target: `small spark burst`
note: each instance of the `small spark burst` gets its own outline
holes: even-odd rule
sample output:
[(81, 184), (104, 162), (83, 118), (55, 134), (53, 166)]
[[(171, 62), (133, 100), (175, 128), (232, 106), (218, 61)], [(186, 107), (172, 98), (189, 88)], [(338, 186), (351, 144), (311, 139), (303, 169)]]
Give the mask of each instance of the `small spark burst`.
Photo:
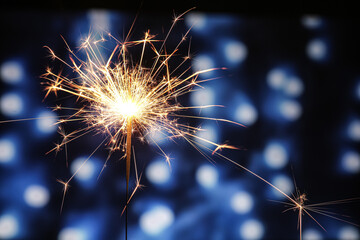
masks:
[[(67, 134), (61, 126), (59, 132), (63, 139), (51, 151), (57, 152), (71, 142), (89, 133), (102, 133), (104, 139), (91, 155), (103, 145), (110, 149), (108, 157), (102, 170), (104, 169), (111, 155), (116, 151), (124, 152), (123, 158), (126, 158), (126, 176), (127, 196), (130, 171), (131, 141), (132, 135), (137, 136), (142, 142), (146, 139), (154, 142), (164, 156), (165, 160), (170, 164), (170, 158), (151, 137), (150, 130), (157, 129), (168, 139), (180, 138), (184, 139), (204, 155), (199, 146), (203, 147), (214, 154), (223, 149), (235, 149), (235, 147), (225, 144), (220, 144), (209, 141), (196, 135), (199, 128), (178, 122), (179, 118), (196, 118), (240, 124), (224, 119), (208, 118), (197, 116), (185, 115), (181, 113), (189, 109), (214, 107), (216, 105), (187, 107), (181, 105), (177, 99), (181, 96), (188, 93), (203, 82), (210, 80), (201, 80), (197, 77), (203, 73), (216, 70), (212, 68), (191, 73), (191, 67), (185, 67), (184, 71), (179, 70), (191, 59), (190, 52), (173, 69), (170, 64), (179, 48), (186, 41), (190, 28), (172, 51), (167, 51), (166, 42), (175, 24), (181, 19), (186, 12), (175, 17), (173, 22), (165, 38), (159, 41), (148, 29), (141, 40), (129, 40), (132, 27), (124, 41), (120, 41), (108, 33), (106, 37), (99, 34), (90, 34), (83, 41), (78, 50), (86, 54), (85, 60), (78, 56), (78, 52), (73, 51), (64, 39), (69, 55), (69, 61), (64, 60), (57, 56), (53, 50), (46, 46), (53, 60), (57, 60), (75, 72), (77, 76), (70, 79), (61, 72), (56, 73), (49, 66), (43, 76), (46, 94), (45, 99), (52, 92), (56, 97), (60, 91), (75, 97), (77, 102), (81, 104), (81, 108), (54, 106), (55, 111), (68, 110), (73, 114), (61, 116), (58, 124), (76, 121), (83, 122), (84, 127)], [(105, 41), (111, 41), (117, 43), (107, 58), (101, 51)], [(141, 51), (138, 63), (132, 60), (137, 58), (131, 54), (131, 49), (138, 47)], [(64, 196), (68, 188), (68, 185), (76, 173), (67, 181), (60, 181), (64, 186)], [(149, 65), (149, 58), (145, 58), (145, 53), (149, 48), (152, 55), (152, 61)], [(140, 187), (139, 179), (137, 181), (135, 191)], [(213, 150), (200, 142), (212, 145)]]
[(313, 204), (308, 204), (308, 199), (307, 194), (301, 192), (297, 186), (294, 178), (295, 190), (295, 194), (292, 194), (292, 197), (280, 191), (288, 200), (287, 202), (277, 201), (272, 200), (270, 201), (278, 202), (284, 204), (287, 208), (282, 212), (284, 213), (289, 211), (293, 211), (297, 212), (297, 228), (299, 232), (299, 239), (302, 240), (303, 238), (302, 234), (303, 226), (303, 216), (305, 215), (312, 219), (322, 230), (326, 231), (325, 227), (314, 217), (314, 214), (319, 214), (333, 219), (353, 225), (359, 227), (359, 225), (345, 219), (343, 218), (349, 218), (349, 216), (341, 215), (337, 213), (329, 211), (329, 209), (323, 207), (328, 206), (342, 204), (353, 202), (359, 200), (359, 198), (353, 198), (322, 202)]

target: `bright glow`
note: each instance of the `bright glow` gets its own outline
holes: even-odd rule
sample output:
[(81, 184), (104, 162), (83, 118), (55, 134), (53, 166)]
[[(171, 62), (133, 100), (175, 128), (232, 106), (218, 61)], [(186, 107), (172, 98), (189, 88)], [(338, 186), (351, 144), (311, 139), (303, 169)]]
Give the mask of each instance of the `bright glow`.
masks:
[(201, 13), (198, 13), (192, 12), (186, 15), (185, 16), (185, 23), (188, 27), (192, 27), (192, 29), (196, 31), (201, 30), (203, 30), (206, 26), (206, 22), (207, 22), (205, 14)]
[(303, 231), (303, 240), (322, 240), (323, 238), (320, 232), (314, 229), (307, 229)]
[(159, 234), (165, 230), (167, 228), (173, 224), (174, 220), (174, 215), (173, 211), (169, 208), (165, 206), (158, 206), (142, 214), (140, 217), (139, 223), (142, 230), (143, 231), (148, 234), (154, 236)]
[(287, 151), (284, 146), (278, 143), (269, 143), (265, 148), (264, 153), (264, 157), (265, 161), (269, 167), (277, 169), (279, 169), (283, 167), (287, 164), (288, 160), (288, 155)]
[(212, 89), (208, 87), (208, 88), (196, 90), (191, 93), (191, 101), (192, 105), (197, 106), (202, 106), (211, 105), (215, 103), (215, 93)]
[(276, 90), (283, 88), (285, 84), (286, 80), (286, 73), (282, 69), (278, 69), (276, 68), (272, 70), (267, 74), (267, 84), (272, 88)]
[(237, 41), (234, 41), (227, 43), (224, 48), (224, 53), (227, 60), (231, 63), (235, 64), (243, 62), (247, 56), (248, 51), (247, 50), (246, 46), (241, 42)]
[(23, 101), (19, 95), (14, 93), (7, 93), (2, 96), (0, 100), (0, 108), (2, 113), (7, 116), (14, 117), (15, 117), (21, 114), (23, 110)]
[(242, 191), (236, 193), (231, 197), (230, 202), (231, 208), (237, 213), (241, 214), (245, 214), (251, 211), (254, 205), (252, 196), (246, 192)]
[[(285, 194), (289, 195), (293, 192), (294, 188), (293, 184), (290, 178), (286, 176), (283, 175), (279, 175), (275, 177), (272, 182), (275, 186), (284, 192)], [(272, 189), (273, 193), (278, 197), (281, 198), (285, 198), (285, 196), (281, 194), (281, 193), (274, 189)]]
[(238, 106), (235, 111), (235, 117), (236, 121), (247, 126), (249, 126), (253, 124), (257, 119), (258, 115), (257, 110), (250, 104), (245, 103)]
[(342, 156), (342, 160), (341, 162), (343, 169), (349, 173), (353, 173), (354, 174), (360, 172), (360, 155), (356, 152), (352, 151), (348, 151)]
[(212, 142), (217, 142), (218, 134), (217, 129), (215, 128), (211, 125), (205, 125), (201, 127), (201, 129), (197, 132), (196, 133), (196, 141), (200, 144), (204, 145), (206, 147), (211, 147), (213, 146)]
[(9, 162), (13, 159), (16, 153), (16, 149), (15, 145), (12, 141), (5, 139), (0, 139), (0, 163), (4, 163)]
[(0, 75), (2, 80), (7, 83), (14, 84), (21, 82), (22, 78), (23, 80), (24, 73), (23, 68), (20, 63), (19, 63), (15, 61), (7, 61), (1, 65), (0, 71)]
[[(215, 64), (213, 60), (210, 56), (203, 54), (204, 55), (199, 55), (194, 58), (192, 62), (192, 67), (194, 71), (200, 71), (210, 69), (215, 67)], [(198, 76), (206, 78), (211, 76), (212, 74), (211, 70), (210, 72), (203, 73)]]
[(108, 11), (104, 10), (94, 9), (92, 9), (88, 11), (89, 24), (94, 31), (99, 32), (109, 32), (110, 30), (111, 25), (110, 22), (110, 17)]
[(356, 141), (360, 141), (360, 121), (358, 120), (353, 120), (348, 126), (347, 132), (349, 137), (353, 140)]
[(169, 165), (164, 161), (157, 161), (150, 163), (150, 164), (146, 169), (146, 177), (153, 183), (157, 184), (161, 184), (165, 183), (169, 180), (171, 172)]
[(38, 185), (29, 185), (31, 186), (27, 187), (24, 193), (24, 199), (27, 204), (32, 207), (39, 208), (43, 207), (49, 202), (50, 196), (48, 189), (42, 186)]
[(36, 121), (36, 125), (38, 130), (44, 133), (49, 133), (53, 132), (57, 130), (57, 126), (56, 124), (58, 120), (57, 116), (54, 112), (48, 111), (43, 111), (38, 115), (38, 119)]
[(327, 53), (327, 46), (324, 41), (319, 39), (315, 39), (315, 40), (310, 41), (307, 46), (306, 51), (310, 59), (317, 61), (323, 60), (326, 57)]
[(315, 29), (321, 26), (322, 22), (322, 20), (319, 16), (313, 15), (307, 15), (302, 17), (301, 21), (304, 26), (309, 29)]
[(65, 228), (60, 231), (58, 236), (58, 240), (86, 240), (87, 238), (87, 236), (85, 232), (80, 229), (71, 227), (67, 227), (69, 228)]
[(209, 165), (203, 165), (199, 167), (196, 172), (196, 179), (199, 185), (200, 184), (202, 187), (207, 188), (212, 188), (217, 185), (219, 176), (218, 173), (217, 169), (213, 166)]
[(19, 229), (19, 225), (18, 221), (14, 216), (10, 215), (3, 215), (1, 216), (0, 217), (0, 238), (3, 239), (10, 239), (16, 237), (16, 236), (18, 233)]
[(132, 117), (134, 116), (140, 112), (140, 109), (137, 104), (131, 101), (121, 102), (123, 101), (117, 101), (119, 102), (115, 102), (113, 107), (115, 112), (124, 117)]
[(338, 234), (338, 239), (343, 240), (356, 240), (360, 239), (360, 235), (358, 229), (354, 227), (350, 226), (346, 226), (346, 227), (341, 228)]
[(265, 231), (264, 228), (263, 224), (257, 220), (255, 220), (251, 219), (253, 220), (248, 220), (243, 223), (240, 228), (240, 237), (243, 239), (252, 240), (261, 239), (263, 236)]
[(95, 172), (95, 166), (92, 160), (90, 158), (84, 165), (84, 163), (87, 158), (85, 157), (79, 157), (73, 161), (70, 168), (73, 175), (76, 172), (75, 178), (79, 180), (84, 181), (91, 179), (94, 176)]
[(288, 78), (284, 86), (284, 91), (287, 95), (292, 97), (296, 97), (300, 96), (303, 92), (304, 90), (304, 86), (301, 80), (297, 77), (293, 76), (293, 77)]
[(293, 121), (297, 120), (301, 115), (302, 113), (302, 108), (300, 104), (296, 101), (292, 100), (285, 100), (280, 104), (279, 109), (281, 114), (286, 120)]

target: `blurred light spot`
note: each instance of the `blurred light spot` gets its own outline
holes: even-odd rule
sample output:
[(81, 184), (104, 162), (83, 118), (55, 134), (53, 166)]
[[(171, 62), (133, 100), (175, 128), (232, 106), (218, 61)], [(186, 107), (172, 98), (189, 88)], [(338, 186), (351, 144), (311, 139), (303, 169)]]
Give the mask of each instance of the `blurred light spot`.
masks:
[(24, 75), (24, 71), (23, 68), (19, 62), (13, 61), (7, 61), (1, 65), (0, 73), (1, 77), (2, 80), (7, 83), (14, 84), (21, 82), (21, 79), (22, 81)]
[(57, 116), (54, 112), (48, 111), (42, 111), (38, 116), (38, 120), (37, 118), (36, 123), (37, 129), (43, 133), (49, 133), (53, 132), (57, 130), (57, 125), (56, 125), (58, 118), (57, 120)]
[(58, 236), (58, 240), (86, 240), (87, 238), (87, 236), (85, 232), (80, 229), (71, 227), (67, 227), (69, 228), (65, 228), (60, 231)]
[(93, 159), (88, 159), (86, 163), (83, 162), (85, 162), (87, 158), (85, 157), (79, 157), (73, 161), (70, 168), (73, 175), (74, 174), (76, 173), (75, 178), (82, 181), (91, 180), (89, 179), (93, 178), (95, 171), (95, 166), (92, 160)]
[(170, 226), (171, 226), (174, 221), (174, 214), (171, 209), (165, 206), (157, 206), (152, 209), (144, 213), (140, 216), (140, 223), (139, 223), (142, 230), (146, 233), (150, 235), (157, 235), (161, 233), (163, 231)]
[(209, 165), (203, 165), (199, 167), (196, 172), (196, 179), (199, 185), (200, 184), (202, 187), (207, 188), (212, 188), (217, 185), (219, 176), (218, 173), (217, 169), (213, 166)]
[(319, 16), (311, 15), (307, 15), (302, 17), (301, 21), (304, 26), (309, 29), (315, 29), (321, 26), (322, 24), (322, 20)]
[[(197, 90), (192, 92), (191, 95), (191, 99), (190, 99), (193, 106), (202, 106), (211, 105), (215, 103), (215, 94), (212, 88), (208, 87), (206, 88), (199, 89)], [(204, 110), (206, 110), (205, 108)]]
[(185, 24), (186, 24), (188, 28), (192, 27), (192, 29), (196, 31), (203, 30), (206, 26), (206, 22), (207, 22), (205, 14), (201, 13), (189, 13), (185, 15)]
[(324, 41), (319, 39), (314, 39), (316, 40), (311, 40), (308, 44), (306, 50), (308, 56), (313, 60), (317, 61), (324, 60), (327, 54), (327, 46)]
[(351, 151), (347, 151), (342, 157), (342, 162), (341, 162), (343, 169), (349, 173), (356, 173), (360, 172), (360, 156), (358, 153)]
[(281, 69), (276, 68), (276, 69), (271, 70), (267, 75), (267, 84), (272, 88), (276, 90), (283, 88), (285, 84), (286, 80), (286, 72)]
[(338, 234), (338, 239), (343, 240), (356, 240), (360, 239), (360, 235), (358, 229), (354, 227), (350, 226), (346, 226), (346, 227), (341, 228)]
[(251, 240), (260, 239), (263, 237), (264, 233), (264, 227), (262, 223), (257, 220), (255, 220), (251, 219), (253, 220), (248, 220), (243, 223), (240, 228), (240, 237), (243, 239)]
[(0, 238), (3, 239), (8, 239), (15, 238), (19, 231), (19, 225), (18, 221), (14, 216), (10, 215), (3, 215), (1, 216), (0, 217)]
[(165, 183), (169, 180), (170, 176), (170, 168), (168, 164), (164, 161), (159, 161), (160, 160), (150, 163), (146, 170), (146, 175), (147, 177), (152, 183), (157, 184), (161, 184)]
[(264, 153), (264, 157), (265, 161), (269, 167), (277, 169), (284, 167), (287, 164), (288, 160), (288, 155), (287, 151), (284, 146), (278, 143), (269, 143), (265, 148)]
[(7, 116), (14, 117), (15, 117), (22, 113), (23, 109), (23, 101), (21, 97), (17, 94), (13, 93), (7, 93), (2, 96), (0, 100), (0, 108), (2, 113)]
[(359, 100), (360, 100), (360, 83), (359, 81), (355, 89), (356, 91), (356, 95)]
[(227, 60), (231, 63), (235, 64), (243, 62), (247, 56), (248, 51), (247, 50), (246, 46), (241, 42), (237, 41), (232, 41), (228, 43), (227, 43), (224, 48), (224, 53)]
[[(279, 176), (274, 177), (272, 183), (274, 185), (286, 194), (289, 195), (293, 192), (293, 188), (294, 188), (293, 184), (290, 178), (286, 176), (282, 175), (277, 175)], [(285, 196), (275, 189), (272, 189), (272, 190), (275, 195), (276, 196), (280, 198), (285, 198)]]
[(251, 211), (253, 207), (253, 199), (251, 195), (246, 192), (242, 191), (236, 193), (231, 197), (230, 202), (231, 208), (237, 213), (241, 214), (245, 214)]
[[(197, 131), (195, 140), (200, 144), (205, 146), (206, 147), (214, 147), (214, 145), (208, 142), (206, 142), (208, 141), (212, 142), (217, 142), (218, 136), (217, 128), (216, 128), (211, 125), (203, 125), (200, 130)], [(208, 140), (206, 141), (203, 141), (205, 140)]]
[(13, 159), (16, 153), (16, 149), (15, 145), (12, 141), (5, 139), (0, 139), (0, 163), (4, 163), (9, 162)]
[(257, 110), (250, 104), (245, 103), (238, 106), (235, 111), (235, 117), (236, 121), (247, 126), (249, 126), (253, 124), (257, 119), (258, 115)]
[[(194, 58), (192, 62), (192, 66), (194, 71), (196, 72), (209, 69), (214, 68), (215, 64), (213, 60), (210, 56), (203, 54), (204, 55), (199, 55)], [(208, 72), (207, 72), (199, 74), (200, 77), (206, 78), (211, 76), (212, 75), (212, 71)]]
[(307, 229), (303, 231), (303, 240), (322, 240), (323, 238), (320, 232), (314, 229)]
[(301, 80), (297, 77), (292, 77), (288, 78), (284, 86), (284, 90), (285, 94), (286, 94), (292, 97), (296, 97), (300, 96), (303, 92), (304, 88), (304, 86)]
[(156, 146), (157, 145), (161, 145), (167, 143), (168, 135), (165, 133), (160, 129), (155, 128), (151, 128), (149, 132), (145, 137), (147, 141), (151, 144)]
[(351, 137), (349, 138), (355, 141), (360, 141), (360, 121), (358, 120), (353, 120), (348, 126), (347, 132), (349, 137)]
[(110, 27), (111, 27), (109, 14), (107, 10), (91, 9), (93, 10), (89, 10), (87, 15), (89, 19), (91, 28), (96, 32), (110, 32)]
[(296, 101), (292, 100), (285, 100), (280, 103), (279, 109), (280, 113), (286, 120), (293, 121), (297, 120), (301, 115), (302, 113), (302, 108), (300, 104)]
[(42, 186), (38, 185), (31, 185), (25, 190), (24, 195), (25, 202), (29, 205), (29, 206), (37, 208), (44, 207), (49, 201), (50, 196), (49, 193), (48, 189)]

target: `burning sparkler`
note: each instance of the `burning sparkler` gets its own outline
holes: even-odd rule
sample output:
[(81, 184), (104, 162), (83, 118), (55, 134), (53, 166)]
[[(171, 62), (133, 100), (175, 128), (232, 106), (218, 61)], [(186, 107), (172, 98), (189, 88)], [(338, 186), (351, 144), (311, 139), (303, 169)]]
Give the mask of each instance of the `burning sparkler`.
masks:
[[(164, 40), (158, 40), (149, 31), (145, 32), (144, 38), (140, 40), (129, 41), (130, 30), (124, 41), (119, 41), (109, 33), (106, 37), (89, 34), (82, 43), (79, 50), (85, 51), (86, 60), (79, 58), (65, 41), (69, 55), (70, 63), (57, 56), (51, 48), (47, 47), (52, 58), (59, 61), (74, 71), (79, 76), (70, 79), (61, 73), (55, 73), (51, 68), (47, 68), (46, 72), (43, 76), (46, 93), (45, 98), (51, 93), (64, 92), (76, 97), (82, 106), (78, 108), (56, 106), (53, 110), (69, 110), (75, 112), (70, 115), (61, 117), (57, 124), (75, 121), (83, 122), (87, 126), (65, 135), (63, 128), (60, 132), (63, 138), (62, 142), (54, 147), (51, 151), (59, 151), (62, 147), (80, 137), (92, 132), (103, 132), (105, 136), (102, 142), (82, 165), (103, 145), (109, 146), (110, 151), (104, 167), (114, 151), (119, 150), (124, 152), (123, 156), (126, 160), (126, 198), (128, 202), (132, 140), (132, 136), (136, 134), (140, 139), (144, 140), (146, 136), (157, 145), (170, 165), (170, 159), (149, 134), (152, 129), (158, 129), (170, 138), (183, 138), (202, 153), (198, 146), (204, 146), (196, 140), (202, 141), (214, 147), (210, 150), (213, 154), (222, 149), (236, 149), (232, 145), (215, 143), (200, 137), (195, 134), (199, 129), (179, 122), (178, 118), (196, 118), (235, 123), (228, 120), (185, 115), (181, 114), (182, 111), (194, 108), (206, 108), (215, 106), (184, 107), (177, 101), (178, 97), (190, 92), (195, 87), (206, 80), (199, 80), (198, 75), (215, 69), (208, 69), (189, 74), (190, 67), (178, 74), (180, 67), (190, 59), (190, 55), (183, 58), (182, 62), (173, 69), (169, 68), (169, 61), (172, 60), (180, 45), (185, 41), (190, 30), (184, 35), (173, 50), (168, 53), (165, 44), (174, 26), (186, 12), (176, 17)], [(101, 44), (109, 39), (115, 41), (116, 45), (106, 60), (100, 50)], [(150, 66), (143, 66), (145, 51), (149, 46), (153, 54), (154, 60)], [(133, 57), (129, 52), (129, 48), (139, 46), (141, 50), (139, 63), (132, 62)], [(80, 169), (79, 169), (66, 181), (58, 181), (64, 185), (64, 195), (61, 208), (62, 209), (65, 195), (71, 181)], [(160, 47), (155, 47), (160, 42)]]

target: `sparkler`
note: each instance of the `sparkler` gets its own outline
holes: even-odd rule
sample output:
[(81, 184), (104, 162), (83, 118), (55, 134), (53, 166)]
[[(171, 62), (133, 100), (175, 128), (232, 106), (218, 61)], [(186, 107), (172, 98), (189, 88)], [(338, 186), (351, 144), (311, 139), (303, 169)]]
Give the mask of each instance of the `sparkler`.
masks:
[[(149, 31), (145, 32), (144, 39), (131, 41), (129, 39), (132, 27), (124, 41), (120, 41), (109, 33), (107, 37), (117, 43), (107, 59), (100, 51), (101, 44), (108, 40), (101, 36), (97, 37), (91, 34), (83, 41), (79, 49), (85, 52), (86, 60), (81, 59), (69, 46), (64, 39), (68, 51), (70, 63), (57, 56), (52, 49), (46, 46), (52, 58), (59, 61), (74, 71), (78, 76), (74, 78), (69, 78), (48, 68), (43, 76), (46, 94), (45, 98), (51, 93), (64, 92), (76, 97), (77, 101), (83, 105), (79, 108), (73, 108), (57, 106), (53, 110), (67, 110), (74, 111), (72, 115), (62, 116), (58, 124), (75, 121), (85, 122), (85, 127), (68, 134), (61, 130), (62, 142), (54, 147), (51, 151), (59, 151), (62, 147), (80, 137), (93, 132), (99, 132), (106, 136), (103, 141), (72, 176), (66, 181), (58, 181), (64, 185), (64, 191), (61, 209), (63, 208), (64, 199), (70, 182), (85, 163), (103, 144), (110, 148), (108, 157), (104, 165), (103, 170), (112, 153), (117, 150), (125, 152), (122, 158), (126, 159), (126, 199), (128, 204), (132, 138), (136, 134), (142, 141), (148, 136), (160, 150), (170, 165), (170, 159), (166, 154), (149, 134), (152, 129), (158, 129), (169, 138), (183, 138), (203, 154), (202, 150), (197, 146), (203, 146), (198, 140), (202, 141), (213, 146), (213, 154), (222, 149), (235, 149), (235, 147), (225, 144), (218, 144), (197, 136), (196, 132), (201, 129), (178, 122), (178, 118), (196, 118), (240, 124), (228, 120), (185, 115), (180, 113), (191, 108), (206, 108), (215, 106), (184, 107), (177, 101), (178, 97), (188, 93), (195, 87), (199, 87), (201, 83), (209, 80), (199, 80), (198, 75), (215, 70), (209, 69), (198, 71), (194, 73), (189, 73), (190, 68), (186, 68), (183, 72), (178, 73), (181, 66), (185, 64), (190, 58), (190, 54), (183, 58), (182, 62), (173, 69), (169, 68), (169, 63), (174, 57), (180, 46), (186, 39), (190, 29), (184, 35), (173, 50), (167, 53), (165, 44), (174, 26), (190, 9), (182, 14), (176, 16), (164, 40), (158, 40)], [(141, 50), (139, 63), (132, 62), (133, 57), (129, 52), (129, 48), (139, 46)], [(144, 66), (145, 51), (149, 46), (154, 58), (150, 67)], [(160, 42), (160, 48), (155, 47)], [(136, 190), (139, 184), (137, 180)]]

